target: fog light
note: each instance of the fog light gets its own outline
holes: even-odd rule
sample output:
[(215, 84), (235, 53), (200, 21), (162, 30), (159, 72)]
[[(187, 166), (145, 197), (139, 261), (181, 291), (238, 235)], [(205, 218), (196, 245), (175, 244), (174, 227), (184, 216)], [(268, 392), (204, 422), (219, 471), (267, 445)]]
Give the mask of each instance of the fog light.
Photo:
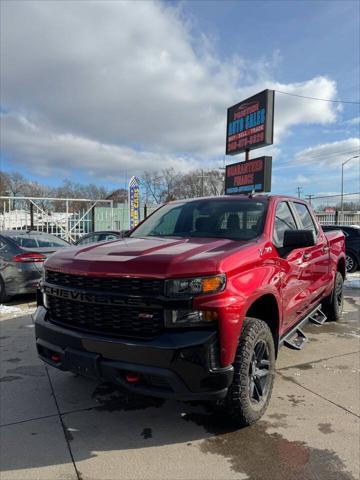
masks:
[(218, 320), (218, 315), (216, 311), (201, 311), (179, 310), (173, 310), (167, 312), (166, 317), (166, 326), (171, 327), (180, 327), (203, 326), (207, 326), (212, 323)]
[(210, 322), (218, 320), (218, 313), (215, 311), (203, 311), (202, 313), (202, 317), (204, 321)]

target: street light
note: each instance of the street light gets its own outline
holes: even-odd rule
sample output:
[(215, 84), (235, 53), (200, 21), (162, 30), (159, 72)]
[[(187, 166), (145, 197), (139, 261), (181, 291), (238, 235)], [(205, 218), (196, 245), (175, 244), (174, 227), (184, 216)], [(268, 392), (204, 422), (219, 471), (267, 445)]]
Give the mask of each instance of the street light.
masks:
[(342, 166), (341, 185), (341, 221), (343, 221), (343, 205), (344, 187), (344, 165), (348, 163), (351, 160), (357, 158), (359, 158), (359, 155), (357, 155), (351, 157), (344, 162), (342, 162)]

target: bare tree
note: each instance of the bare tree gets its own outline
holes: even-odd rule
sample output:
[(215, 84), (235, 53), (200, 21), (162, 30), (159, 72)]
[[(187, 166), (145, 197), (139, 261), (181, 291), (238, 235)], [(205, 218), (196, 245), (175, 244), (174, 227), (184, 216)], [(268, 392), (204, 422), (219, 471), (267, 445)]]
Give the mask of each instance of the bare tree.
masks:
[(147, 202), (149, 197), (157, 204), (161, 203), (162, 196), (164, 188), (163, 178), (158, 171), (151, 172), (145, 171), (141, 182), (144, 187), (146, 191)]

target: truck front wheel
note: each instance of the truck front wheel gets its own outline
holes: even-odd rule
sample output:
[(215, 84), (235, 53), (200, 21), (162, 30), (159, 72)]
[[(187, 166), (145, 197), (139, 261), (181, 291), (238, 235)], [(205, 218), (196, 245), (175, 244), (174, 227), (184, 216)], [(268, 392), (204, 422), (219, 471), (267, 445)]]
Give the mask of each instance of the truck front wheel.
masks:
[(260, 419), (266, 410), (271, 397), (274, 379), (275, 369), (275, 352), (273, 336), (267, 324), (261, 320), (247, 317), (244, 322), (242, 331), (237, 350), (234, 365), (234, 378), (223, 404), (226, 412), (237, 425), (242, 426), (246, 426), (251, 424)]

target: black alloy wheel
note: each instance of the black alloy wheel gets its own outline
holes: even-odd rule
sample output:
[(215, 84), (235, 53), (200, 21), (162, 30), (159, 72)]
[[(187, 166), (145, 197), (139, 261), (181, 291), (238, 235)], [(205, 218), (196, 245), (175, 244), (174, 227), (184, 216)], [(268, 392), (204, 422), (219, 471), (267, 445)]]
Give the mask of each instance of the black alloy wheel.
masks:
[(341, 275), (337, 275), (336, 277), (334, 293), (336, 304), (337, 304), (339, 313), (341, 314), (343, 309), (343, 303), (344, 299), (343, 290), (343, 280)]
[(351, 273), (355, 272), (357, 268), (357, 264), (355, 259), (353, 255), (351, 253), (347, 253), (346, 256), (346, 269), (347, 273)]
[(327, 321), (339, 321), (342, 315), (344, 304), (344, 296), (343, 289), (344, 279), (341, 272), (337, 271), (336, 274), (332, 294), (323, 301), (323, 311), (327, 317)]
[(249, 370), (249, 392), (250, 400), (257, 403), (261, 402), (266, 395), (269, 382), (270, 366), (268, 346), (265, 341), (261, 340), (255, 345)]

